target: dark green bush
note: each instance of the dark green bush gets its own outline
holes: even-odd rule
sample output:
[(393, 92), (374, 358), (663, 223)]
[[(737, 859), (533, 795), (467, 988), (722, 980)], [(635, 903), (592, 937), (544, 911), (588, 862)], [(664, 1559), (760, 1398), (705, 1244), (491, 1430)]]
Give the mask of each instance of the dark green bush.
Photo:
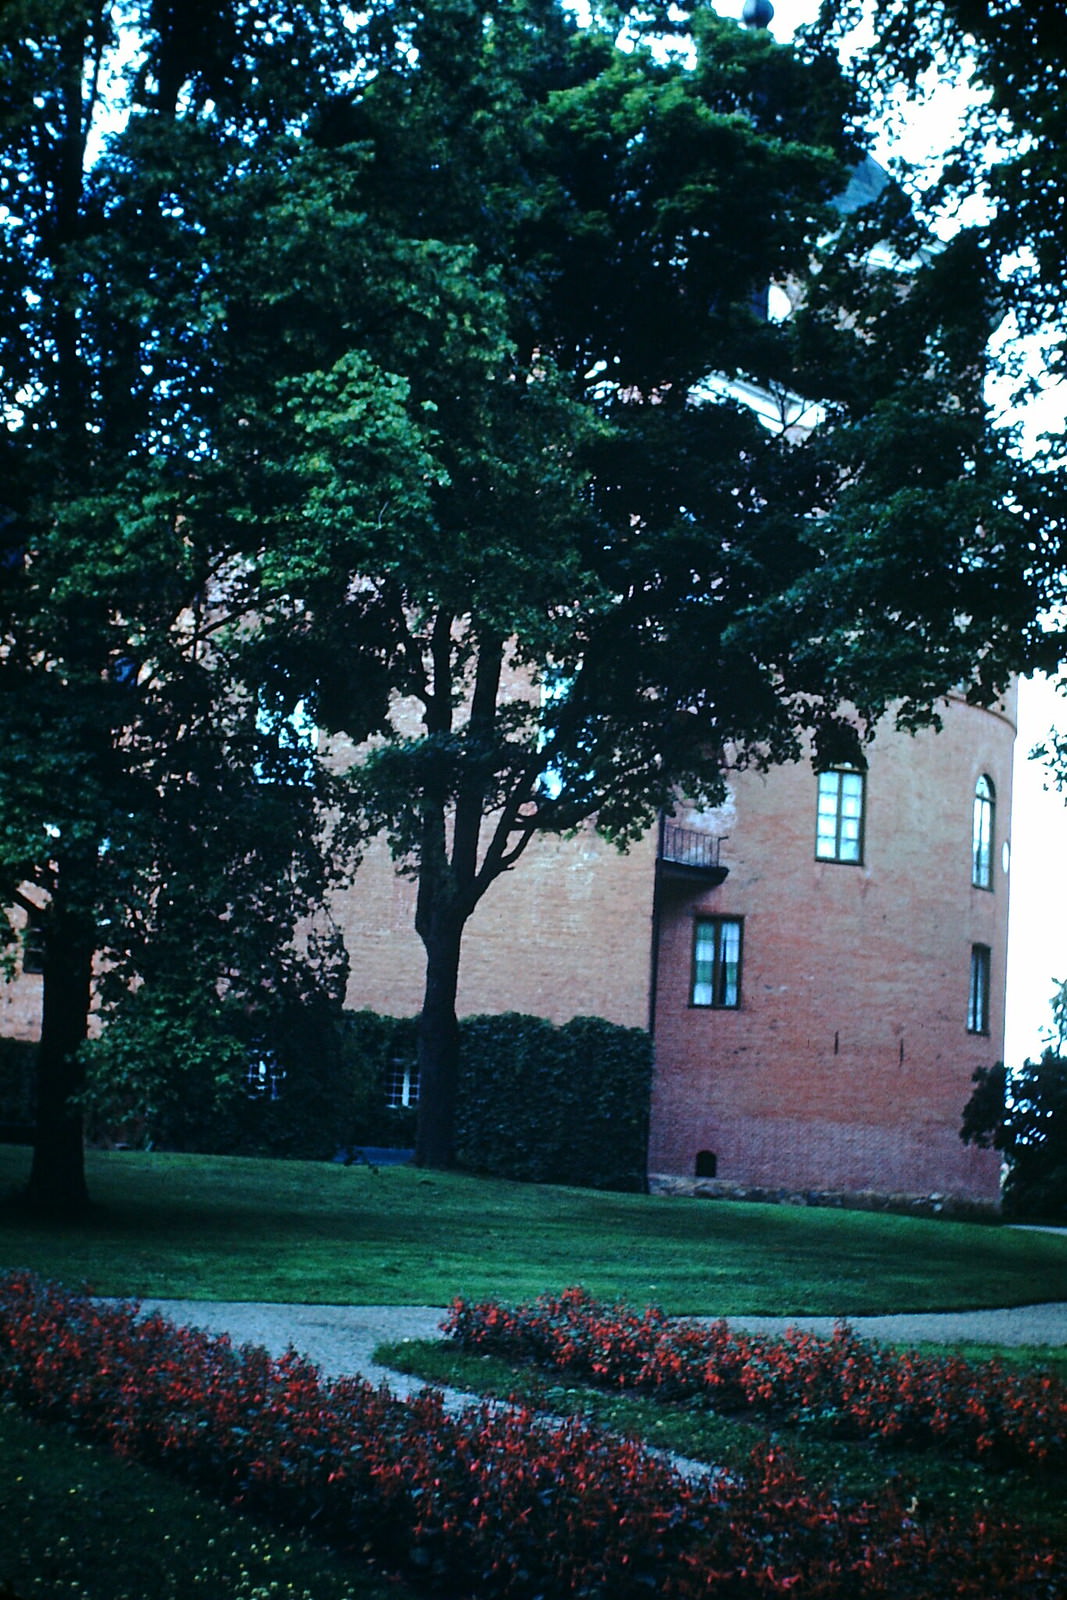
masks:
[[(273, 1019), (269, 1030), (242, 1038), (234, 1017), (200, 1030), (179, 1006), (130, 1016), (122, 1028), (107, 1030), (91, 1053), (95, 1136), (193, 1152), (331, 1159), (340, 1151), (379, 1146), (410, 1148), (415, 1140), (416, 1108), (388, 1105), (390, 1078), (415, 1068), (417, 1018), (392, 1018), (369, 1011), (344, 1012), (309, 1002)], [(457, 1130), (457, 1161), (470, 1170), (525, 1180), (625, 1190), (643, 1189), (652, 1052), (648, 1034), (585, 1016), (558, 1027), (538, 1017), (512, 1014), (466, 1018), (460, 1026), (461, 1058)]]
[(27, 1138), (35, 1120), (35, 1082), (37, 1045), (33, 1042), (0, 1037), (0, 1139), (7, 1141)]
[(526, 1180), (626, 1190), (644, 1188), (648, 1109), (651, 1077), (651, 1042), (644, 1030), (623, 1028), (598, 1018), (579, 1017), (558, 1028), (538, 1017), (510, 1014), (467, 1018), (461, 1024), (460, 1090), (457, 1117), (457, 1157), (460, 1165), (475, 1171)]
[(1019, 1071), (1008, 1074), (1002, 1062), (992, 1069), (979, 1069), (974, 1075), (975, 1090), (963, 1113), (962, 1140), (1001, 1152), (1007, 1168), (1003, 1190), (1003, 1212), (1008, 1216), (1059, 1222), (1067, 1218), (1067, 1058), (1049, 1048), (1037, 1063), (1027, 1060)]
[(391, 1070), (405, 1067), (415, 1073), (417, 1018), (397, 1018), (362, 1010), (344, 1013), (341, 1024), (342, 1070), (350, 1098), (351, 1118), (341, 1143), (349, 1147), (374, 1146), (409, 1148), (415, 1143), (416, 1107), (393, 1106), (388, 1105), (387, 1086)]

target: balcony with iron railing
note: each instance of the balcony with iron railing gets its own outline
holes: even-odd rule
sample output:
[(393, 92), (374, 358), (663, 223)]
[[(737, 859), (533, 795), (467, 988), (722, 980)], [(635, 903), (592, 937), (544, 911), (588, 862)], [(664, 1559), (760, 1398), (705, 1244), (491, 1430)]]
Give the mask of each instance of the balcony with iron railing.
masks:
[(673, 878), (685, 878), (712, 888), (723, 882), (728, 874), (729, 869), (721, 864), (720, 853), (722, 838), (697, 829), (686, 828), (661, 816), (660, 822), (657, 864), (661, 875)]

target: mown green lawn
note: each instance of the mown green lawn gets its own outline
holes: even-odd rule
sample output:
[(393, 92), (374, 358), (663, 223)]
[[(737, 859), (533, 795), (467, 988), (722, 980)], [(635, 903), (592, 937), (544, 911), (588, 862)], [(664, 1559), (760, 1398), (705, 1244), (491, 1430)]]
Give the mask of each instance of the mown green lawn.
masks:
[[(518, 1300), (581, 1283), (599, 1297), (658, 1304), (671, 1313), (828, 1315), (1012, 1305), (1067, 1299), (1067, 1237), (989, 1226), (839, 1211), (605, 1193), (390, 1168), (142, 1153), (92, 1152), (88, 1166), (95, 1211), (79, 1225), (35, 1222), (10, 1205), (0, 1210), (0, 1269), (22, 1267), (101, 1294), (317, 1303), (446, 1304), (457, 1294)], [(13, 1191), (28, 1173), (29, 1151), (0, 1146), (0, 1195)]]

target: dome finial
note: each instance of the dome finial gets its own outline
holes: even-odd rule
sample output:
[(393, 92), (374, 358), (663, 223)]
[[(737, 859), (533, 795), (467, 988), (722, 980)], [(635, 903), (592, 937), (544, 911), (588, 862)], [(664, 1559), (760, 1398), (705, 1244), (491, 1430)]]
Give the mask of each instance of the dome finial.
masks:
[(770, 0), (744, 0), (742, 16), (742, 21), (745, 26), (751, 28), (767, 28), (774, 16), (774, 7)]

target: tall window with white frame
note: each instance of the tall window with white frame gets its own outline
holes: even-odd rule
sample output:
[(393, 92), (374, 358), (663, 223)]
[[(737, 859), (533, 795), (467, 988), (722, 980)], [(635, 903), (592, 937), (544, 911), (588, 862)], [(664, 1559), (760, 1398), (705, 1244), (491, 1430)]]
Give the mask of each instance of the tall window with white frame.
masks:
[(390, 1062), (385, 1075), (385, 1096), (387, 1106), (391, 1109), (415, 1107), (419, 1100), (419, 1068), (413, 1061), (396, 1058)]
[(972, 883), (976, 888), (993, 889), (993, 852), (995, 832), (995, 790), (991, 779), (984, 774), (979, 777), (975, 788), (972, 817)]
[(700, 917), (695, 920), (694, 929), (690, 994), (690, 1004), (697, 1008), (734, 1009), (740, 1007), (742, 940), (742, 919), (733, 917)]
[(865, 800), (865, 774), (859, 770), (841, 768), (818, 773), (817, 819), (815, 855), (818, 860), (858, 864), (862, 862), (863, 854)]
[(990, 993), (991, 949), (988, 945), (974, 944), (971, 951), (970, 983), (967, 1018), (967, 1031), (975, 1034), (988, 1035), (990, 1030)]

